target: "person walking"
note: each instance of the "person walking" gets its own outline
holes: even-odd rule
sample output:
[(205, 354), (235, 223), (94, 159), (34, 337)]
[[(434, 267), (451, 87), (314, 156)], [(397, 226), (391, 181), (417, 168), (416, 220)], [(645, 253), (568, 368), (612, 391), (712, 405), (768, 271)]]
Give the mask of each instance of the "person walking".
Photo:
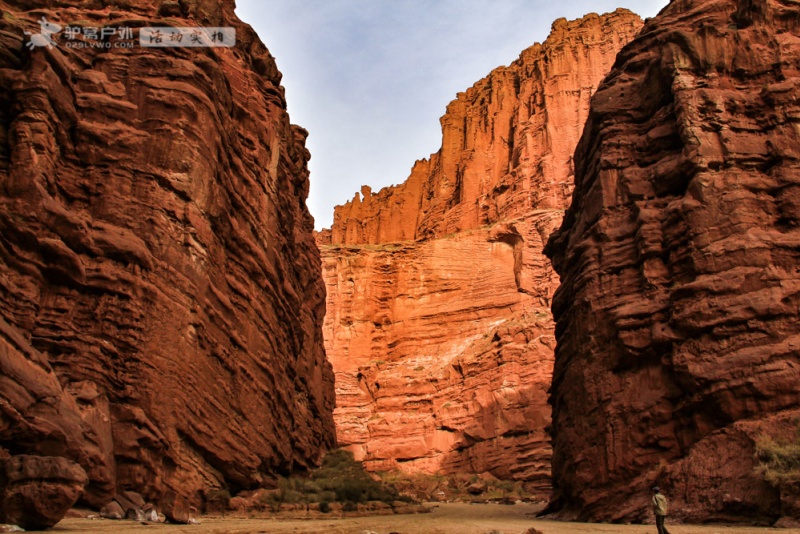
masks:
[(669, 534), (669, 532), (665, 526), (664, 522), (668, 511), (668, 503), (667, 499), (660, 491), (660, 487), (653, 487), (652, 490), (653, 494), (652, 501), (653, 510), (655, 515), (658, 534)]

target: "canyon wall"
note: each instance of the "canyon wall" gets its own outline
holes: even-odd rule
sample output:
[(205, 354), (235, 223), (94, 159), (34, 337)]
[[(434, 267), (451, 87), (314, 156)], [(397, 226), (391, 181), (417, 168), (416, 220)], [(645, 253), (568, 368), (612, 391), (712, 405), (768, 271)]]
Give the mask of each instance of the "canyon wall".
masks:
[[(237, 20), (232, 3), (209, 0), (107, 2), (6, 0), (0, 6), (0, 297), (0, 461), (23, 455), (58, 456), (77, 462), (89, 476), (83, 501), (96, 507), (106, 503), (120, 490), (137, 490), (153, 501), (202, 505), (204, 492), (222, 487), (235, 491), (267, 483), (277, 475), (313, 466), (335, 442), (333, 373), (323, 348), (324, 287), (312, 221), (304, 202), (308, 192), (306, 131), (290, 124), (276, 63), (250, 27)], [(230, 26), (236, 29), (237, 45), (231, 48), (167, 48), (125, 47), (120, 30), (167, 26)], [(102, 38), (110, 47), (68, 47), (67, 27), (109, 29)], [(28, 47), (42, 17), (59, 26), (56, 46)], [(93, 43), (92, 36), (71, 31), (72, 43)]]
[(800, 414), (800, 156), (800, 5), (784, 0), (674, 0), (621, 52), (614, 69), (593, 97), (589, 121), (576, 152), (575, 196), (560, 230), (551, 238), (547, 251), (562, 279), (553, 303), (558, 341), (552, 390), (554, 451), (553, 461), (554, 497), (550, 508), (564, 518), (610, 521), (651, 520), (649, 488), (658, 483), (671, 499), (671, 514), (687, 520), (741, 520), (770, 523), (782, 515), (800, 515), (796, 490), (767, 482), (758, 464), (756, 443), (796, 439)]
[(550, 449), (546, 429), (551, 417), (546, 395), (551, 380), (554, 340), (550, 303), (557, 279), (541, 249), (560, 222), (572, 190), (572, 155), (588, 114), (589, 98), (610, 69), (619, 50), (637, 34), (642, 22), (633, 12), (620, 10), (603, 16), (592, 14), (576, 21), (556, 20), (547, 40), (526, 50), (509, 67), (500, 67), (453, 100), (442, 119), (442, 148), (428, 159), (416, 162), (407, 181), (374, 194), (366, 185), (348, 204), (336, 207), (333, 227), (319, 235), (327, 293), (327, 313), (324, 326), (326, 350), (336, 373), (337, 408), (335, 414), (339, 443), (348, 446), (373, 470), (399, 469), (412, 473), (489, 473), (502, 479), (526, 481), (528, 489), (546, 498), (550, 487)]

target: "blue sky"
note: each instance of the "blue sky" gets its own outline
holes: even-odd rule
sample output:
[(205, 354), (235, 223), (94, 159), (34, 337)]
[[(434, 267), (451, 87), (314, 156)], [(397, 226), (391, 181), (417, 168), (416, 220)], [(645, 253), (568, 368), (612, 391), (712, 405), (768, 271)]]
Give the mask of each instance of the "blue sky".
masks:
[(237, 14), (242, 20), (252, 25), (273, 55), (283, 76), (291, 120), (309, 130), (311, 189), (308, 204), (318, 229), (331, 226), (334, 206), (348, 201), (362, 185), (370, 185), (374, 190), (405, 181), (414, 162), (438, 150), (441, 139), (439, 119), (452, 99), (498, 66), (511, 64), (522, 50), (547, 38), (552, 22), (561, 17), (577, 19), (589, 12), (604, 13), (623, 6), (645, 17), (654, 16), (669, 0), (597, 0), (592, 2), (572, 0), (258, 0), (237, 0)]

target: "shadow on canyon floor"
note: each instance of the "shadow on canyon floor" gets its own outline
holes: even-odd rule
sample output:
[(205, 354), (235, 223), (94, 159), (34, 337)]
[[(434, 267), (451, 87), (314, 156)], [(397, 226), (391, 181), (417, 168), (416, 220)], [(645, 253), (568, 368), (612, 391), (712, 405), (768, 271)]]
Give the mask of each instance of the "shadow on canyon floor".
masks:
[[(585, 534), (592, 533), (653, 534), (656, 530), (655, 525), (619, 525), (558, 522), (535, 519), (535, 513), (542, 509), (542, 505), (522, 504), (513, 506), (489, 504), (477, 505), (452, 503), (432, 504), (434, 511), (428, 514), (381, 516), (335, 519), (301, 520), (249, 519), (208, 517), (201, 519), (200, 525), (148, 525), (124, 521), (77, 519), (66, 519), (57, 525), (51, 532), (64, 533), (108, 533), (131, 534), (141, 532), (190, 532), (194, 534), (252, 534), (260, 533), (281, 534), (285, 533), (302, 534), (324, 533), (333, 534), (361, 534), (368, 532), (387, 534), (394, 532), (401, 534), (486, 534), (490, 532), (501, 532), (505, 534), (520, 534), (533, 527), (545, 534)], [(712, 525), (668, 525), (671, 534), (763, 534), (777, 531), (772, 528)], [(800, 529), (778, 529), (782, 533), (800, 533)]]

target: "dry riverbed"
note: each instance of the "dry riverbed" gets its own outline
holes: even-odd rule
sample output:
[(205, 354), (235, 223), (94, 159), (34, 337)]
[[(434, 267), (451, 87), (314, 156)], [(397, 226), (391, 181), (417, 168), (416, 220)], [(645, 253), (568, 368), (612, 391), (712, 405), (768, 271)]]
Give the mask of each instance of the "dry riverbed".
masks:
[[(99, 533), (132, 534), (136, 533), (245, 534), (267, 533), (272, 534), (363, 534), (367, 532), (378, 534), (486, 534), (493, 531), (505, 534), (521, 534), (533, 526), (544, 534), (587, 534), (591, 533), (656, 534), (655, 525), (620, 525), (573, 523), (548, 521), (535, 518), (535, 513), (541, 509), (541, 505), (523, 504), (514, 505), (438, 503), (429, 505), (433, 507), (433, 513), (332, 519), (273, 519), (201, 518), (198, 525), (182, 525), (142, 524), (130, 521), (116, 521), (100, 519), (65, 519), (50, 531), (58, 533)], [(754, 527), (675, 525), (667, 523), (671, 534), (735, 534), (800, 533), (800, 529), (778, 529)]]

